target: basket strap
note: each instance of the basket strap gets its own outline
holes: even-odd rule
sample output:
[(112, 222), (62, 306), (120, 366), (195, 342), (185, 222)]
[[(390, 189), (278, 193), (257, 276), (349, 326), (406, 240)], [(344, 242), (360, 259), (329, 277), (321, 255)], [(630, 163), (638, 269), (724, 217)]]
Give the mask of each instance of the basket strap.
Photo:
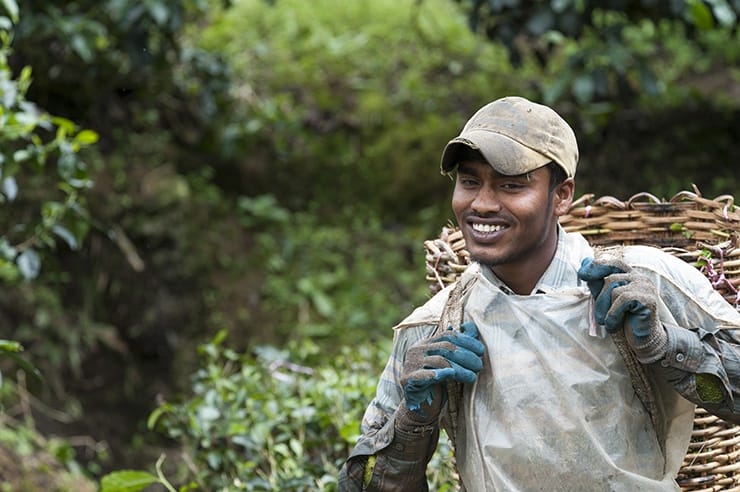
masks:
[(649, 415), (659, 443), (662, 451), (665, 451), (664, 446), (664, 440), (665, 434), (664, 423), (655, 398), (655, 391), (650, 380), (647, 376), (644, 366), (638, 361), (633, 351), (630, 347), (625, 336), (624, 332), (621, 330), (611, 334), (611, 337), (618, 351), (623, 358), (631, 378), (633, 389), (645, 408)]
[[(463, 296), (464, 286), (462, 281), (459, 281), (452, 290), (445, 305), (436, 330), (435, 335), (440, 335), (450, 326), (457, 330), (463, 320)], [(462, 384), (451, 380), (447, 384), (447, 412), (449, 420), (447, 427), (447, 431), (454, 448), (457, 428), (457, 419), (460, 403), (462, 396)]]
[[(648, 377), (644, 365), (639, 362), (628, 342), (623, 329), (611, 333), (611, 337), (614, 344), (624, 361), (630, 376), (633, 389), (648, 413), (662, 451), (665, 451), (664, 446), (665, 429), (663, 419), (656, 400), (656, 391), (651, 381)], [(617, 257), (619, 261), (623, 262), (624, 247), (620, 246), (595, 247), (594, 252), (596, 257), (601, 251), (608, 250), (609, 254)]]
[[(442, 311), (439, 322), (435, 331), (435, 336), (442, 334), (451, 325), (456, 331), (463, 322), (464, 312), (464, 298), (469, 291), (469, 287), (473, 284), (474, 277), (462, 275), (451, 291)], [(446, 384), (447, 396), (447, 412), (442, 415), (441, 424), (448, 436), (455, 456), (457, 455), (457, 430), (458, 418), (463, 391), (462, 384), (451, 380)], [(459, 491), (464, 492), (465, 488), (460, 480), (459, 485)], [(455, 459), (455, 472), (459, 479), (459, 473)]]

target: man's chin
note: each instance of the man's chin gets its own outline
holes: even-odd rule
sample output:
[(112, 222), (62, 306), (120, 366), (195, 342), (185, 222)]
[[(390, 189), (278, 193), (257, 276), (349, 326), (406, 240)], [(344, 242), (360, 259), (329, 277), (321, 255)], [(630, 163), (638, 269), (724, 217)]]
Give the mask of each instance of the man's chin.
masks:
[(501, 262), (497, 258), (490, 255), (470, 253), (470, 259), (473, 261), (478, 263), (482, 265), (482, 266), (493, 267), (499, 264)]

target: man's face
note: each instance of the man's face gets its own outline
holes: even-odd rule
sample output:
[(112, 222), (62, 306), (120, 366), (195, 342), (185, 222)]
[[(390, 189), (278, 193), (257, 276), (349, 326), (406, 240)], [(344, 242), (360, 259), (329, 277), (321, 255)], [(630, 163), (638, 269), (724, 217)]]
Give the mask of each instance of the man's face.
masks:
[(452, 207), (466, 242), (466, 247), (472, 259), (490, 267), (504, 281), (513, 276), (537, 274), (535, 280), (542, 274), (553, 257), (557, 243), (557, 216), (566, 212), (573, 194), (572, 180), (567, 180), (565, 193), (558, 187), (551, 193), (549, 189), (550, 171), (546, 166), (524, 175), (508, 176), (499, 174), (486, 162), (474, 160), (461, 163), (458, 169), (452, 201)]

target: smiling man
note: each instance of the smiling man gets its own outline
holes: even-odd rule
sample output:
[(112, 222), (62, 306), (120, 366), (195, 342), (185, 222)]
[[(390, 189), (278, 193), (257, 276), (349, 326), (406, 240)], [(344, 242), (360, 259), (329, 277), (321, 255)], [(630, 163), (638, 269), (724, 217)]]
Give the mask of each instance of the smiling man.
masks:
[[(363, 420), (361, 437), (339, 475), (339, 490), (427, 491), (426, 469), (443, 426), (454, 441), (461, 485), (471, 491), (679, 491), (675, 478), (691, 436), (695, 403), (726, 419), (739, 420), (740, 348), (737, 336), (740, 316), (695, 268), (657, 249), (635, 245), (608, 251), (594, 251), (580, 234), (564, 232), (557, 220), (571, 208), (578, 155), (577, 140), (570, 126), (551, 108), (517, 97), (504, 97), (481, 108), (443, 150), (441, 171), (456, 174), (452, 206), (473, 262), (457, 283), (443, 290), (395, 327), (393, 350)], [(459, 322), (449, 322), (449, 312), (462, 313)]]

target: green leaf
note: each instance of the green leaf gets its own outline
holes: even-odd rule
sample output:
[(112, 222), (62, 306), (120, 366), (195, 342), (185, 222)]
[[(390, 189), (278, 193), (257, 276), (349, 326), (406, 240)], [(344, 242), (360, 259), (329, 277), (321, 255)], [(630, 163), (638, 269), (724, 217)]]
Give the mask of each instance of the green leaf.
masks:
[(172, 410), (172, 406), (166, 403), (161, 405), (152, 412), (147, 420), (147, 429), (151, 430), (154, 429), (161, 416), (171, 411)]
[(0, 258), (3, 258), (7, 260), (13, 260), (16, 258), (17, 252), (16, 248), (11, 245), (5, 237), (0, 237)]
[(137, 492), (142, 490), (150, 485), (161, 482), (157, 477), (145, 471), (129, 470), (124, 470), (111, 473), (103, 477), (101, 481), (101, 488), (100, 492)]
[(311, 293), (311, 299), (314, 306), (319, 314), (325, 317), (330, 317), (334, 312), (334, 306), (332, 301), (330, 297), (324, 293), (320, 291), (315, 291)]
[(38, 276), (41, 266), (40, 256), (32, 249), (27, 249), (18, 256), (16, 262), (20, 272), (26, 280), (34, 279)]
[(714, 27), (714, 19), (710, 10), (702, 1), (694, 0), (690, 2), (688, 15), (691, 21), (698, 28), (704, 30), (710, 29)]
[(11, 359), (22, 369), (29, 375), (33, 377), (39, 381), (43, 381), (43, 377), (40, 371), (34, 365), (17, 353), (13, 352), (9, 352), (5, 354)]
[(197, 416), (199, 421), (203, 421), (208, 422), (214, 421), (220, 418), (221, 414), (217, 407), (211, 406), (203, 406), (198, 409)]
[(80, 58), (86, 62), (91, 62), (94, 56), (93, 51), (89, 42), (88, 43), (88, 39), (81, 35), (77, 34), (71, 36), (70, 44), (72, 48), (77, 54)]
[(147, 7), (151, 16), (154, 20), (157, 25), (161, 26), (165, 25), (169, 17), (169, 11), (166, 5), (162, 2), (156, 1), (148, 2)]
[(10, 176), (2, 180), (0, 184), (0, 188), (2, 189), (2, 192), (9, 201), (13, 201), (17, 197), (18, 191), (18, 186), (16, 181), (14, 177)]
[(2, 4), (6, 12), (7, 12), (14, 23), (17, 23), (19, 18), (19, 8), (17, 2), (14, 0), (2, 0)]
[(737, 20), (737, 17), (735, 13), (726, 1), (716, 1), (712, 3), (712, 10), (715, 17), (722, 26), (729, 27), (734, 26)]
[(74, 138), (74, 143), (84, 146), (93, 144), (97, 142), (99, 137), (97, 133), (91, 130), (81, 130)]
[(13, 160), (17, 162), (22, 162), (27, 160), (31, 156), (30, 152), (26, 149), (21, 149), (14, 152), (13, 156)]
[(9, 340), (0, 339), (0, 351), (5, 352), (21, 352), (23, 349), (22, 345), (18, 342)]
[(76, 237), (74, 235), (70, 230), (63, 226), (58, 224), (56, 224), (51, 227), (52, 232), (62, 239), (71, 248), (69, 249), (75, 250), (79, 248), (79, 244)]
[(52, 123), (56, 125), (60, 131), (64, 134), (71, 134), (75, 128), (75, 124), (71, 120), (57, 116), (53, 116), (52, 119)]
[(73, 179), (74, 173), (77, 169), (78, 159), (74, 153), (62, 152), (57, 162), (59, 175), (63, 178), (67, 180)]

